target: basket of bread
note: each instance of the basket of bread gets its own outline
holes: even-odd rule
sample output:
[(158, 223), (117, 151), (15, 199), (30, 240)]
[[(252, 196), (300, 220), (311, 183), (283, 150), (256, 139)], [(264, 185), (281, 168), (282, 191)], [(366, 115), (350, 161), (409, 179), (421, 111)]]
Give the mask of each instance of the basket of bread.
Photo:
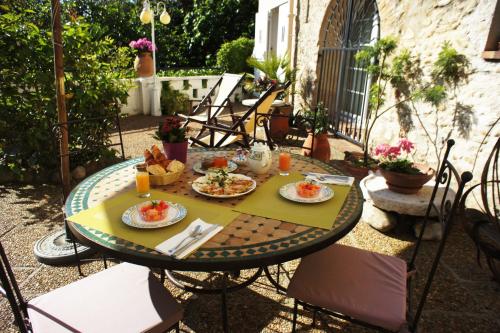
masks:
[(168, 160), (164, 154), (160, 150), (156, 145), (152, 145), (151, 150), (146, 149), (144, 152), (145, 163), (141, 166), (145, 167), (149, 174), (150, 184), (155, 185), (166, 185), (174, 182), (178, 180), (182, 174), (186, 166), (182, 162), (175, 160)]

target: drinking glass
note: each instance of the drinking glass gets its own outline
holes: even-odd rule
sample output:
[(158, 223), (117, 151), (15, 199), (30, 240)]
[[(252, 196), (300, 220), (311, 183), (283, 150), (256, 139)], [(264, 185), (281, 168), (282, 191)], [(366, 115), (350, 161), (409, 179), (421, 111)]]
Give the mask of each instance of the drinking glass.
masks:
[(150, 189), (149, 174), (146, 170), (141, 168), (137, 168), (136, 175), (136, 190), (139, 197), (144, 198), (148, 198), (150, 195)]
[(291, 166), (291, 158), (290, 151), (287, 149), (282, 149), (284, 148), (280, 149), (279, 158), (279, 173), (281, 176), (285, 176), (289, 175), (289, 171)]

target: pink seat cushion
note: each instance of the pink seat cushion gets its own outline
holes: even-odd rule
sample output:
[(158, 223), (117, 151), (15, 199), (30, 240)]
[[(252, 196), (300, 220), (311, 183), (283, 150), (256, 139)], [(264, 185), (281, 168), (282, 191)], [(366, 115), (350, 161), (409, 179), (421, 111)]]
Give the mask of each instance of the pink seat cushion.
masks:
[(63, 287), (31, 300), (28, 305), (28, 312), (34, 333), (47, 332), (54, 333), (63, 332), (163, 332), (182, 319), (182, 308), (152, 273), (145, 267), (123, 263)]
[(371, 324), (395, 331), (402, 329), (406, 322), (406, 262), (398, 258), (342, 245), (335, 244), (323, 250), (303, 258), (294, 275), (288, 288), (288, 295), (311, 304), (361, 320)]

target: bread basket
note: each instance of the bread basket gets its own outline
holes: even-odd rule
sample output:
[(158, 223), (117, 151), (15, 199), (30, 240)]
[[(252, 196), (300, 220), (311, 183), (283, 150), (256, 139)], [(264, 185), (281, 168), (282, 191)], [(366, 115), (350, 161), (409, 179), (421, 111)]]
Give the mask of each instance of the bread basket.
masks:
[(152, 185), (167, 185), (173, 183), (178, 180), (184, 171), (184, 167), (182, 170), (175, 172), (168, 172), (167, 174), (161, 175), (154, 175), (150, 174), (149, 177), (151, 186)]

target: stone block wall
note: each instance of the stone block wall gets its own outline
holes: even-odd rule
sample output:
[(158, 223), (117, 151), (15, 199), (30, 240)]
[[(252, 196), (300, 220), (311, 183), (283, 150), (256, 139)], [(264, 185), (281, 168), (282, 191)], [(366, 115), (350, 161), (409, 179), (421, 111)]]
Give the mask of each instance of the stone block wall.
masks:
[[(453, 150), (452, 159), (460, 171), (471, 170), (476, 153), (484, 136), (492, 124), (500, 115), (500, 62), (486, 62), (481, 56), (487, 38), (497, 0), (378, 0), (381, 37), (392, 35), (398, 38), (400, 48), (408, 48), (414, 53), (420, 55), (424, 68), (427, 72), (437, 55), (443, 42), (448, 41), (461, 53), (465, 54), (471, 63), (472, 74), (468, 83), (458, 91), (459, 101), (471, 107), (473, 123), (468, 137), (461, 136), (456, 129), (452, 132), (458, 146)], [(296, 65), (298, 69), (298, 78), (304, 78), (307, 72), (315, 79), (316, 74), (320, 36), (328, 6), (335, 1), (325, 0), (300, 1), (297, 10), (299, 30), (296, 54)], [(393, 142), (400, 136), (396, 112), (389, 112), (375, 125), (372, 145), (383, 142)], [(424, 160), (433, 165), (436, 161), (433, 149), (422, 128), (415, 119), (415, 127), (408, 134), (409, 139), (417, 143), (416, 160)], [(479, 180), (481, 168), (500, 133), (500, 124), (498, 124), (482, 147), (474, 172), (475, 181)], [(450, 131), (453, 125), (454, 105), (447, 105), (438, 115), (439, 133), (438, 140)], [(424, 116), (424, 126), (431, 134), (435, 131), (434, 113), (424, 105), (418, 105), (419, 109)], [(300, 101), (300, 97), (296, 97), (296, 106)]]

